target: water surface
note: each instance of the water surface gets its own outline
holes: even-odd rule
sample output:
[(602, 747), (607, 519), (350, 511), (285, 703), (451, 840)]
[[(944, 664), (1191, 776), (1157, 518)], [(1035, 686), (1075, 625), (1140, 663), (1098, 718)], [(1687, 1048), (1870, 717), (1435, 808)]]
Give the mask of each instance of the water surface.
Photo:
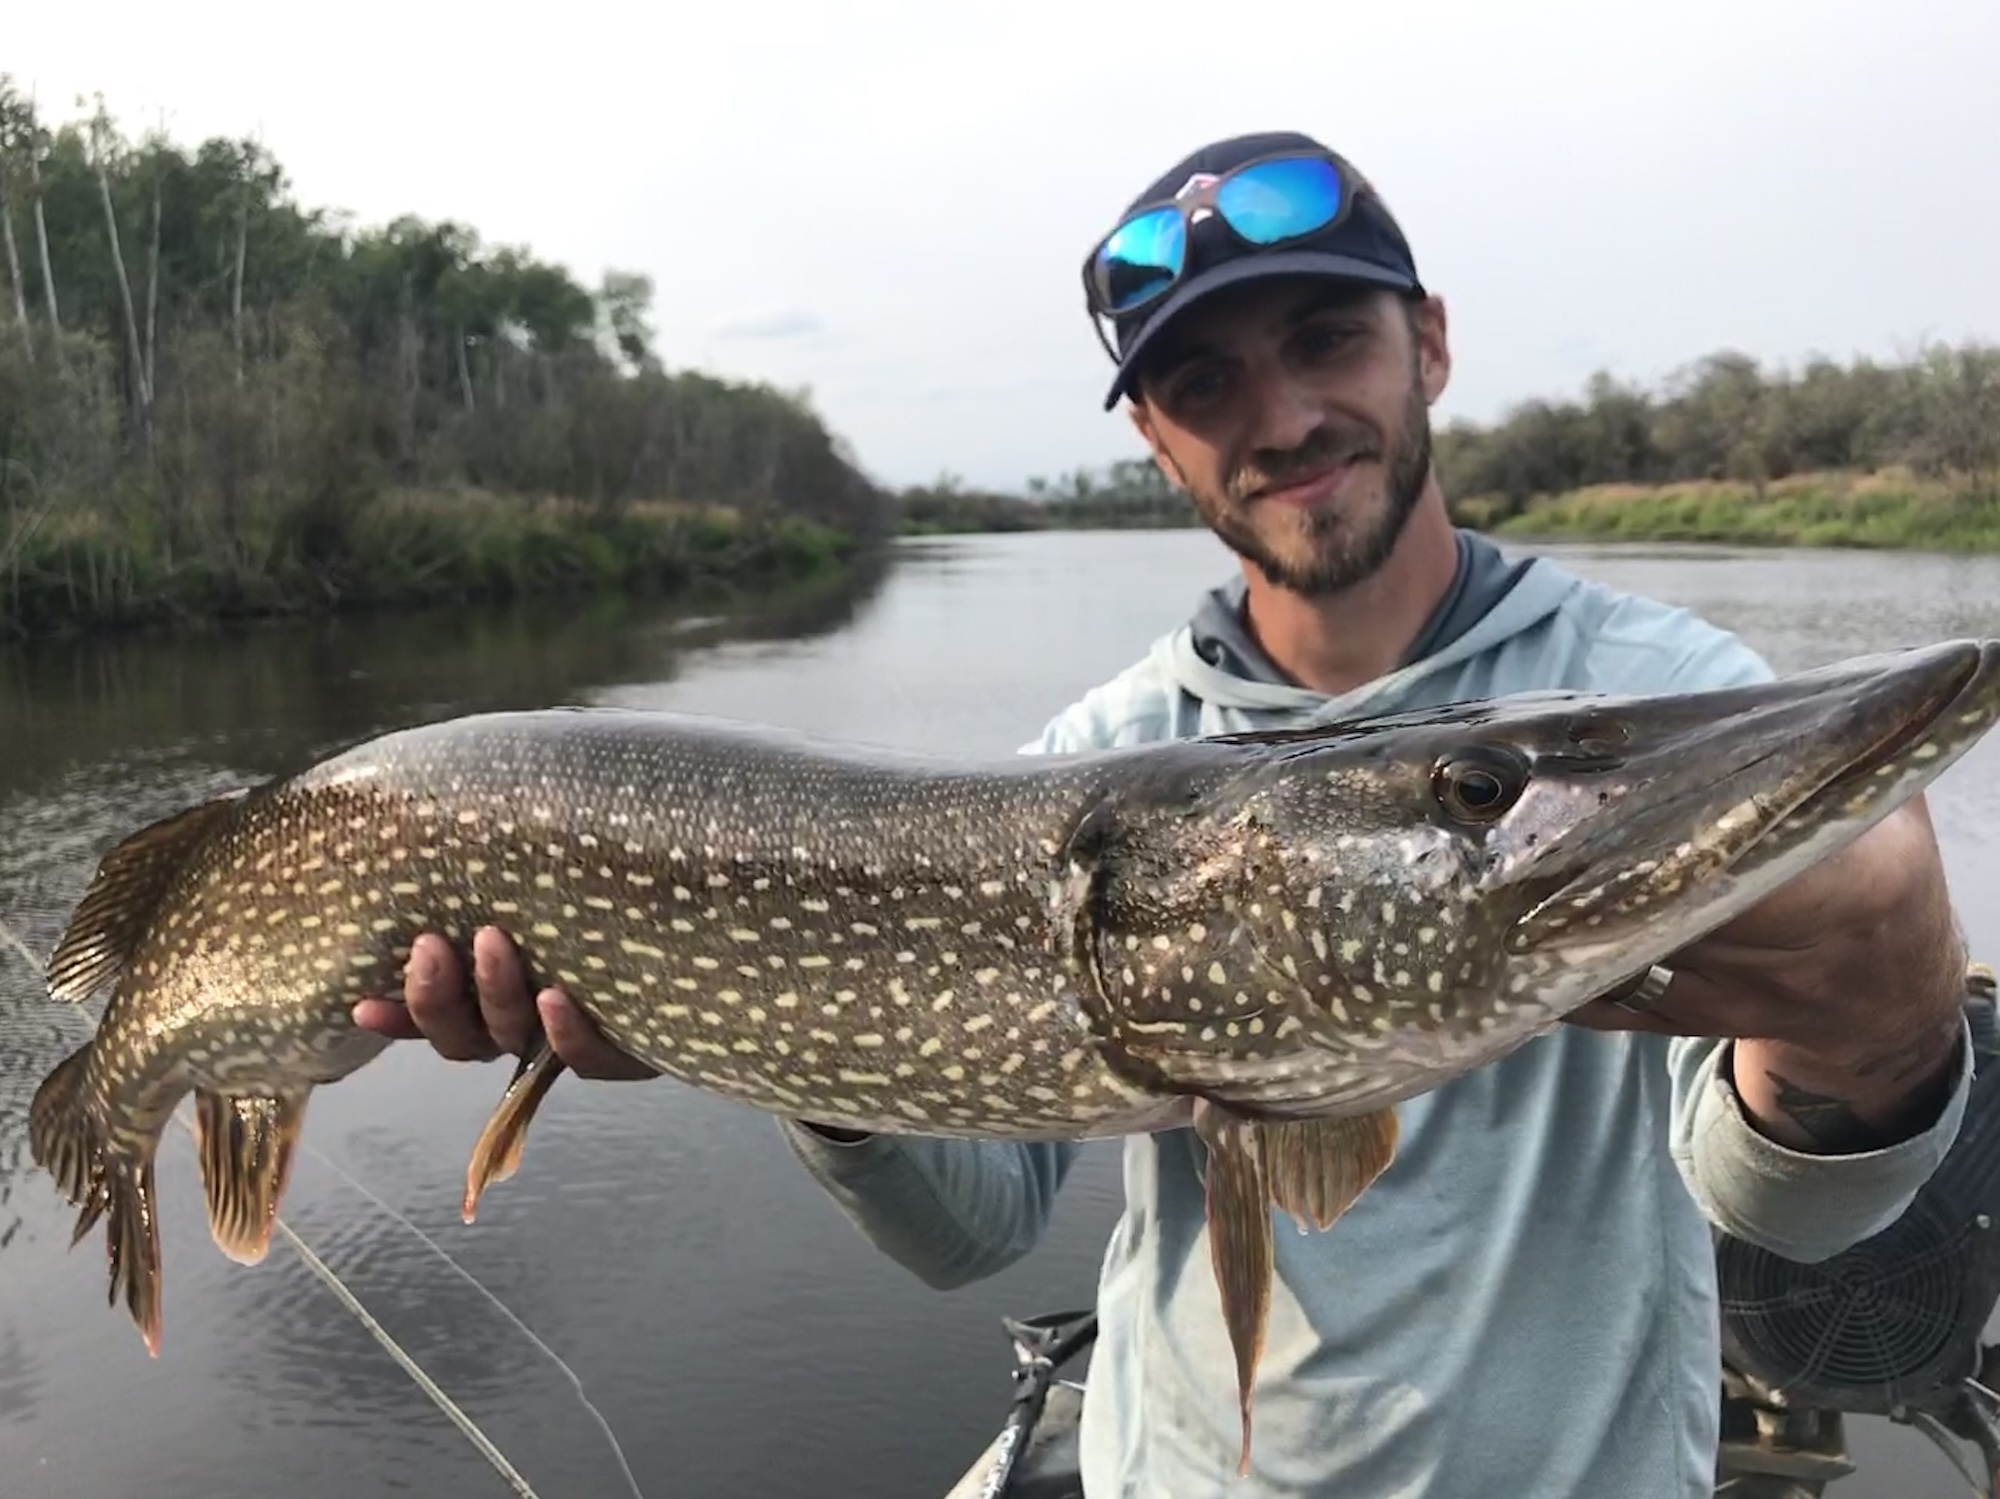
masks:
[[(603, 1434), (560, 1368), (411, 1228), (443, 1247), (571, 1366), (618, 1436), (643, 1494), (936, 1499), (989, 1437), (1009, 1393), (999, 1314), (1086, 1304), (1117, 1202), (1116, 1145), (1093, 1145), (1065, 1190), (1048, 1240), (1012, 1271), (948, 1296), (929, 1291), (861, 1242), (791, 1160), (769, 1119), (672, 1085), (562, 1084), (542, 1112), (523, 1174), (490, 1192), (470, 1229), (455, 1209), (465, 1156), (507, 1073), (402, 1049), (313, 1100), (287, 1221), (547, 1499), (599, 1499), (632, 1491)], [(142, 822), (397, 723), (480, 709), (579, 701), (682, 708), (927, 749), (1008, 752), (1175, 623), (1230, 563), (1205, 533), (980, 537), (912, 545), (888, 577), (733, 609), (466, 613), (254, 631), (190, 641), (45, 645), (0, 653), (0, 919), (43, 953), (104, 847)], [(165, 1358), (152, 1364), (123, 1314), (107, 1310), (99, 1238), (67, 1253), (72, 1215), (25, 1163), (21, 1118), (34, 1083), (85, 1034), (85, 1017), (41, 998), (27, 967), (0, 952), (0, 1491), (9, 1499), (354, 1494), (505, 1495), (495, 1472), (287, 1246), (247, 1271), (212, 1251), (184, 1136), (164, 1152)], [(1695, 608), (1744, 634), (1783, 670), (1875, 648), (1990, 630), (2000, 615), (2000, 560), (1673, 548), (1548, 548), (1586, 574)], [(2000, 746), (1984, 745), (1933, 797), (1962, 911), (1987, 952), (2000, 955)], [(1865, 1474), (1833, 1491), (1847, 1499), (1938, 1499), (1963, 1490), (1939, 1456), (1912, 1434), (1865, 1422), (1853, 1435)]]

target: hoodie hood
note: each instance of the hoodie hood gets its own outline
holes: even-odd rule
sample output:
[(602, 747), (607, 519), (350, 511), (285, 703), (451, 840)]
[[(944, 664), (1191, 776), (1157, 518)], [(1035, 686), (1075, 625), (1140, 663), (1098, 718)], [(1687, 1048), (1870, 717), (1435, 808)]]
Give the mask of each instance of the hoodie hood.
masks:
[(1228, 709), (1304, 714), (1312, 718), (1348, 714), (1378, 697), (1402, 693), (1418, 678), (1449, 668), (1537, 624), (1556, 611), (1581, 584), (1577, 578), (1536, 557), (1510, 561), (1497, 545), (1478, 533), (1457, 531), (1458, 565), (1453, 582), (1395, 670), (1336, 699), (1285, 678), (1252, 637), (1245, 622), (1246, 584), (1240, 575), (1204, 594), (1189, 623), (1158, 642), (1154, 653), (1175, 684), (1194, 698)]

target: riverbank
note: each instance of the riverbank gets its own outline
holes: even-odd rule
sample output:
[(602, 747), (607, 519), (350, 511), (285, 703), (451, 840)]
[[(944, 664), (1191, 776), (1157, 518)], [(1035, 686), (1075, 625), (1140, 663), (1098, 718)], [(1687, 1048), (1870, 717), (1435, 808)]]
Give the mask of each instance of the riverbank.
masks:
[[(1459, 524), (1513, 539), (1659, 541), (2000, 553), (2000, 478), (1932, 480), (1899, 466), (1870, 473), (1833, 471), (1788, 476), (1761, 486), (1730, 481), (1691, 481), (1657, 485), (1601, 484), (1534, 498), (1516, 512), (1501, 497), (1476, 495), (1448, 501)], [(1145, 502), (1052, 503), (985, 494), (901, 505), (897, 528), (905, 535), (973, 534), (1062, 529), (1105, 530), (1196, 528), (1202, 523), (1191, 505)]]
[(1494, 503), (1474, 497), (1454, 504), (1460, 522), (1515, 539), (1670, 541), (1957, 552), (2000, 552), (2000, 479), (1925, 480), (1905, 468), (1867, 474), (1833, 472), (1795, 475), (1758, 487), (1742, 482), (1708, 481), (1646, 486), (1607, 483), (1532, 500), (1518, 514), (1500, 515)]
[(158, 531), (91, 509), (67, 509), (15, 520), (12, 537), (0, 532), (0, 637), (34, 637), (457, 604), (487, 604), (608, 594), (656, 596), (702, 587), (764, 588), (790, 584), (847, 565), (864, 547), (854, 534), (798, 514), (745, 512), (733, 506), (638, 502), (603, 509), (564, 499), (525, 497), (462, 489), (388, 491), (337, 517), (323, 531), (292, 527), (283, 535), (243, 534), (230, 542), (172, 554)]

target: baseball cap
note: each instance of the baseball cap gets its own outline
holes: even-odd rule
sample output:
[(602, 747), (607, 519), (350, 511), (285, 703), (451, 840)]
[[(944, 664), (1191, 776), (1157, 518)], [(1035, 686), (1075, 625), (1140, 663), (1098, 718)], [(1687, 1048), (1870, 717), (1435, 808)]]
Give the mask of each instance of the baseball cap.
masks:
[[(1245, 243), (1212, 217), (1192, 225), (1187, 240), (1188, 267), (1170, 294), (1127, 315), (1110, 318), (1115, 335), (1117, 372), (1104, 400), (1107, 412), (1126, 394), (1140, 356), (1174, 317), (1211, 292), (1268, 277), (1312, 274), (1370, 284), (1422, 295), (1423, 289), (1405, 236), (1381, 198), (1351, 164), (1343, 162), (1359, 185), (1350, 208), (1330, 229), (1265, 249)], [(1295, 132), (1264, 132), (1242, 135), (1203, 146), (1174, 165), (1129, 202), (1122, 216), (1170, 201), (1197, 178), (1220, 175), (1260, 157), (1283, 152), (1336, 153), (1310, 136)]]

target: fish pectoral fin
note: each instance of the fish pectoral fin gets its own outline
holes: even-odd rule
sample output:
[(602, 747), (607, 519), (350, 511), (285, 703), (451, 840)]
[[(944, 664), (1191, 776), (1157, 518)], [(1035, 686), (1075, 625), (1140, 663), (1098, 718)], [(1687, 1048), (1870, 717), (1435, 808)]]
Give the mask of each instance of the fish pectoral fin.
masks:
[(279, 1205), (287, 1185), (310, 1090), (267, 1096), (235, 1096), (196, 1090), (193, 1131), (213, 1241), (228, 1258), (245, 1265), (257, 1264), (266, 1256)]
[(111, 1150), (107, 1134), (91, 1105), (85, 1084), (91, 1058), (90, 1045), (76, 1050), (46, 1076), (31, 1102), (29, 1124), (30, 1149), (36, 1162), (51, 1174), (69, 1202), (82, 1208), (70, 1242), (73, 1249), (102, 1218), (106, 1223), (110, 1305), (123, 1300), (151, 1355), (157, 1358), (161, 1340), (161, 1260), (155, 1207), (153, 1137), (147, 1137), (140, 1149)]
[(1302, 1234), (1312, 1227), (1326, 1231), (1393, 1162), (1398, 1138), (1398, 1120), (1393, 1106), (1357, 1116), (1261, 1123), (1272, 1204), (1291, 1215)]
[(1204, 1099), (1195, 1102), (1193, 1124), (1208, 1150), (1206, 1209), (1212, 1265), (1237, 1366), (1242, 1437), (1237, 1476), (1249, 1473), (1253, 1385), (1267, 1325), (1274, 1261), (1274, 1247), (1267, 1137), (1263, 1125)]
[(235, 791), (198, 804), (130, 834), (104, 855), (46, 965), (45, 978), (52, 996), (79, 1003), (123, 968), (171, 883), (196, 848), (222, 823), (234, 814), (245, 793)]
[(543, 1036), (522, 1060), (476, 1142), (467, 1170), (461, 1217), (466, 1224), (474, 1222), (477, 1200), (489, 1184), (511, 1178), (520, 1165), (527, 1130), (540, 1104), (566, 1067)]

